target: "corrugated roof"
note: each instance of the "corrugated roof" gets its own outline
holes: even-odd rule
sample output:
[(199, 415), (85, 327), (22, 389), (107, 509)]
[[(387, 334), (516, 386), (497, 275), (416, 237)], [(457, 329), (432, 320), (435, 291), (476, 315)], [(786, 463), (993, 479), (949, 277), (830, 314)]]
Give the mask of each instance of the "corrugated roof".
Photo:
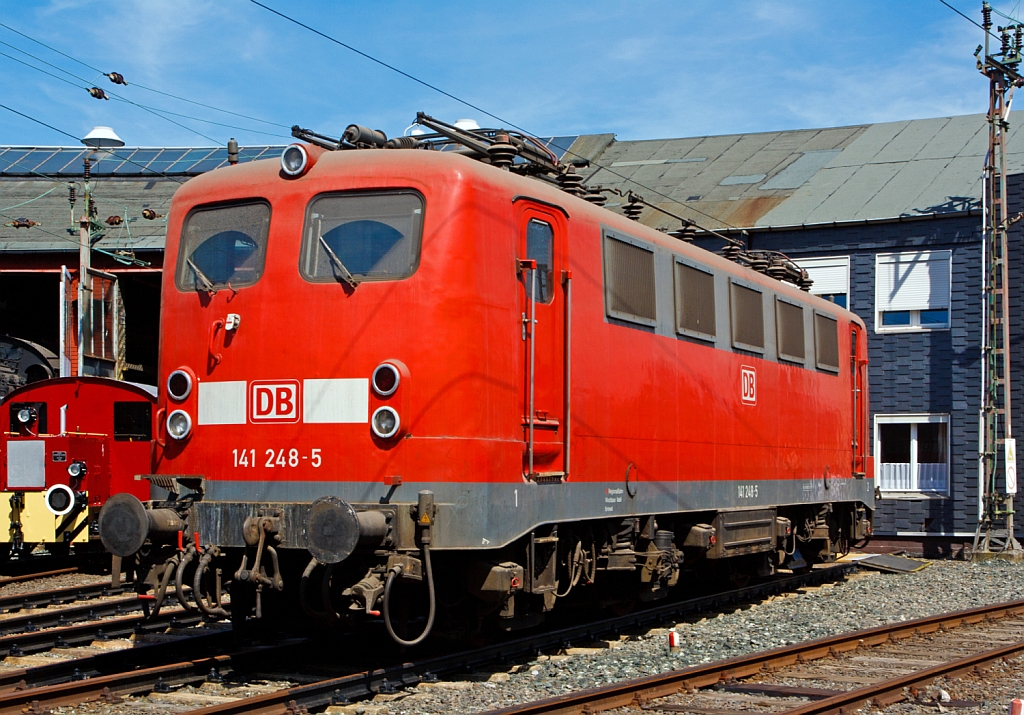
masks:
[[(987, 123), (983, 114), (893, 122), (827, 129), (636, 141), (611, 142), (593, 158), (588, 183), (637, 192), (647, 200), (708, 228), (781, 226), (944, 213), (980, 207), (982, 166), (987, 147)], [(1011, 173), (1024, 170), (1024, 133), (1019, 133), (1018, 113), (1012, 113), (1006, 165)], [(647, 208), (640, 218), (644, 224), (658, 228), (676, 228), (678, 221)], [(614, 208), (623, 202), (613, 198), (607, 206)]]

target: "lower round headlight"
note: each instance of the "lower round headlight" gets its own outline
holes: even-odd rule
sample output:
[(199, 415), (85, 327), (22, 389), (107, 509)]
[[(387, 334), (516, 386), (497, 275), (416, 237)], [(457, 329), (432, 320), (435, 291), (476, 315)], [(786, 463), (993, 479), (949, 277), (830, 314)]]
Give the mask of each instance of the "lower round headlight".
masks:
[(87, 472), (87, 467), (86, 463), (80, 460), (75, 460), (68, 466), (67, 471), (72, 478), (82, 478)]
[(387, 439), (392, 437), (398, 432), (400, 425), (400, 419), (398, 413), (392, 408), (388, 406), (378, 407), (373, 414), (371, 420), (371, 428), (374, 434), (383, 439)]
[(166, 425), (168, 434), (175, 440), (181, 440), (186, 438), (190, 433), (192, 426), (192, 420), (189, 414), (183, 410), (175, 410), (168, 416)]
[(71, 488), (63, 484), (57, 484), (50, 487), (45, 494), (45, 502), (48, 509), (56, 516), (62, 516), (67, 514), (73, 509), (75, 502), (75, 496)]
[(37, 414), (35, 408), (29, 406), (27, 407), (22, 407), (17, 413), (17, 418), (20, 423), (27, 425), (35, 421)]

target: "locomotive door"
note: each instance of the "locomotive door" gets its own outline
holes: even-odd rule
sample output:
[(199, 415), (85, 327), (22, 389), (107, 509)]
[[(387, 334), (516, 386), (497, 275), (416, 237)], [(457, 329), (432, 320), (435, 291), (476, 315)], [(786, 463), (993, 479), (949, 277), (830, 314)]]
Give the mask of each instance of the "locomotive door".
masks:
[(867, 428), (867, 394), (865, 388), (867, 380), (867, 361), (861, 339), (862, 332), (859, 326), (851, 323), (851, 362), (853, 422), (852, 445), (853, 458), (852, 471), (854, 477), (863, 478), (867, 475), (868, 449), (869, 438)]
[(547, 207), (522, 201), (516, 203), (517, 248), (520, 306), (523, 389), (522, 400), (523, 472), (527, 479), (544, 482), (560, 482), (567, 476), (568, 466), (566, 417), (569, 403), (567, 390), (568, 364), (567, 323), (569, 319), (568, 307), (571, 303), (571, 275), (564, 270), (566, 224), (563, 215)]

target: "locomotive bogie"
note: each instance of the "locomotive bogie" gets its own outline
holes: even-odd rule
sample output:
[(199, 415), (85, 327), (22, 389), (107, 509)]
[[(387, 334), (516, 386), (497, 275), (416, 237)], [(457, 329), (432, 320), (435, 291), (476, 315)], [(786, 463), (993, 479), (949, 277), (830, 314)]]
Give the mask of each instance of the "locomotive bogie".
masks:
[[(760, 572), (833, 557), (869, 534), (873, 492), (867, 448), (866, 336), (857, 316), (794, 287), (659, 233), (539, 182), (447, 152), (377, 150), (329, 152), (306, 148), (308, 161), (292, 174), (267, 161), (234, 166), (190, 180), (176, 195), (169, 214), (167, 264), (176, 276), (164, 282), (160, 367), (167, 388), (160, 401), (152, 508), (173, 510), (187, 525), (178, 535), (153, 533), (135, 505), (125, 506), (124, 520), (167, 548), (185, 582), (196, 561), (233, 578), (243, 618), (278, 598), (298, 598), (306, 615), (386, 614), (393, 594), (429, 587), (429, 624), (437, 613), (434, 588), (471, 594), (483, 613), (519, 627), (557, 604), (607, 583), (604, 598), (660, 599), (692, 569), (739, 563)], [(187, 477), (195, 483), (191, 496), (159, 490)], [(159, 585), (172, 566), (160, 561), (151, 580)]]

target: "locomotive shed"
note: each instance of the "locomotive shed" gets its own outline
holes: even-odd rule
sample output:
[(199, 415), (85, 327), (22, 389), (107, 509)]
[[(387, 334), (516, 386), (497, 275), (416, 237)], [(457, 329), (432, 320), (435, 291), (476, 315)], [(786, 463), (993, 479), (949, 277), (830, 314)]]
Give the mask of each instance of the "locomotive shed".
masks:
[[(909, 461), (910, 448), (925, 432), (934, 444), (929, 480), (893, 481), (884, 487), (875, 514), (875, 539), (891, 538), (919, 553), (948, 554), (972, 538), (978, 515), (977, 468), (977, 427), (980, 333), (980, 170), (985, 148), (982, 114), (828, 129), (620, 142), (610, 134), (558, 138), (552, 145), (606, 166), (679, 202), (648, 194), (645, 198), (711, 228), (745, 227), (756, 246), (778, 249), (811, 267), (819, 282), (811, 291), (847, 296), (848, 306), (868, 324), (872, 427), (895, 439), (894, 469), (920, 474), (921, 465)], [(130, 208), (134, 250), (151, 268), (125, 267), (98, 253), (95, 264), (123, 277), (130, 363), (147, 368), (127, 376), (151, 382), (155, 379), (158, 273), (145, 271), (161, 266), (165, 219), (140, 219), (142, 207), (163, 211), (179, 184), (125, 162), (99, 161), (94, 171), (99, 221)], [(41, 231), (63, 232), (71, 221), (66, 191), (61, 189), (16, 209), (13, 213), (42, 224), (33, 228), (0, 227), (0, 322), (15, 334), (59, 351), (57, 298), (60, 264), (73, 264), (75, 246)], [(941, 267), (948, 256), (949, 286), (936, 286), (948, 305), (948, 327), (920, 330), (876, 331), (878, 295), (875, 288), (879, 255), (916, 254), (927, 250)], [(7, 207), (34, 198), (54, 187), (40, 176), (81, 182), (81, 148), (24, 149), (0, 148), (0, 203)], [(136, 157), (142, 165), (182, 180), (228, 162), (225, 149), (125, 149), (117, 154)], [(1008, 144), (1011, 214), (1021, 211), (1021, 157), (1015, 133)], [(580, 172), (595, 183), (644, 192), (644, 188), (606, 172)], [(124, 227), (111, 228), (98, 245), (111, 250), (128, 246)], [(671, 219), (649, 208), (640, 213), (640, 222), (658, 228), (675, 227)], [(1019, 250), (1020, 223), (1011, 228), (1011, 255)], [(1019, 311), (1014, 311), (1011, 331), (1020, 336)], [(242, 148), (242, 162), (264, 151)], [(1020, 261), (1013, 256), (1010, 271), (1019, 271)], [(721, 244), (713, 239), (704, 245), (717, 251)], [(882, 455), (876, 442), (871, 449), (876, 460)], [(147, 282), (144, 290), (131, 287), (141, 279)]]

